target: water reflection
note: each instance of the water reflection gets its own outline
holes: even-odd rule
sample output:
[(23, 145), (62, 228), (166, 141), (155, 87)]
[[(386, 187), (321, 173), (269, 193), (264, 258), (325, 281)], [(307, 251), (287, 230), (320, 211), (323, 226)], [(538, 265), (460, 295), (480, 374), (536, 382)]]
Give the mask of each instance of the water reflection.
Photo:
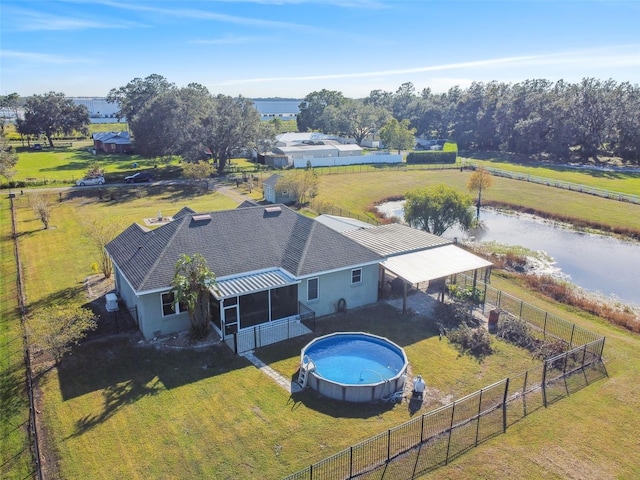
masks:
[[(571, 282), (588, 290), (618, 297), (626, 303), (640, 305), (640, 291), (637, 281), (640, 270), (640, 243), (620, 240), (612, 237), (573, 231), (552, 222), (545, 221), (528, 215), (508, 214), (482, 208), (480, 217), (485, 229), (474, 233), (476, 241), (494, 241), (502, 244), (517, 245), (536, 251), (542, 250), (555, 259), (557, 267), (570, 278)], [(377, 207), (388, 216), (403, 218), (403, 201), (385, 203)], [(442, 236), (452, 239), (456, 237), (466, 240), (468, 235), (458, 229), (450, 229)]]

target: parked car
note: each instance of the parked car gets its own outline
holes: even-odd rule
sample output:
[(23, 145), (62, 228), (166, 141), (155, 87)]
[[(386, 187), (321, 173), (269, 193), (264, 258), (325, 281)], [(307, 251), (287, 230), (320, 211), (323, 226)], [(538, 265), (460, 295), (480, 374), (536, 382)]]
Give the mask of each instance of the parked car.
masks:
[(104, 176), (99, 176), (95, 177), (90, 177), (86, 178), (76, 181), (76, 185), (79, 186), (101, 185), (105, 184), (105, 181)]
[(150, 172), (139, 172), (132, 175), (125, 177), (125, 182), (129, 183), (148, 182), (153, 180), (153, 177)]

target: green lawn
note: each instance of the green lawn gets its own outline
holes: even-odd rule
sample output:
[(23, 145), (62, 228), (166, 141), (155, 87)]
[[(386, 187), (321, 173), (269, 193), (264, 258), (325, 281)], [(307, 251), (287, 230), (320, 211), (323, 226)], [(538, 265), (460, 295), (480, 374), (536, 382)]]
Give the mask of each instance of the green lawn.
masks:
[[(57, 461), (63, 478), (279, 478), (412, 418), (406, 404), (357, 406), (327, 401), (307, 392), (293, 397), (241, 357), (232, 356), (225, 347), (180, 351), (143, 346), (122, 336), (82, 345), (59, 368), (42, 375), (39, 382), (43, 397), (42, 417), (51, 464)], [(494, 285), (607, 337), (605, 355), (610, 376), (522, 420), (502, 434), (434, 473), (429, 478), (632, 478), (640, 476), (635, 432), (639, 432), (640, 337), (595, 319), (534, 297), (509, 280), (494, 275)], [(28, 205), (28, 195), (18, 197), (20, 244), (24, 257), (28, 301), (31, 309), (56, 300), (85, 303), (82, 281), (92, 273), (93, 251), (83, 236), (83, 219), (98, 217), (124, 225), (161, 212), (168, 216), (186, 205), (199, 211), (234, 207), (233, 202), (214, 192), (194, 197), (178, 190), (137, 195), (134, 188), (129, 196), (114, 201), (80, 198), (55, 205), (49, 230), (44, 231)], [(459, 354), (445, 340), (440, 341), (429, 319), (403, 317), (387, 307), (379, 307), (320, 322), (320, 331), (359, 329), (387, 336), (406, 348), (413, 372), (422, 374), (446, 399), (457, 398), (504, 377), (531, 367), (533, 359), (507, 344), (497, 343), (497, 353), (481, 362)], [(456, 171), (409, 171), (321, 176), (320, 196), (352, 211), (365, 211), (371, 204), (425, 184), (444, 182), (464, 189), (469, 173)], [(640, 207), (622, 213), (630, 206), (589, 196), (584, 208), (579, 194), (498, 178), (487, 196), (524, 198), (560, 211), (568, 201), (584, 216), (599, 213), (624, 225), (637, 225)], [(294, 378), (301, 348), (308, 339), (298, 339), (257, 351), (257, 355), (285, 376)], [(10, 286), (3, 284), (4, 295), (10, 295)], [(16, 318), (6, 326), (15, 329)], [(3, 235), (3, 249), (9, 239)]]
[[(73, 185), (75, 181), (84, 177), (87, 170), (92, 163), (98, 163), (104, 170), (107, 183), (122, 182), (125, 176), (142, 169), (165, 165), (157, 159), (149, 159), (134, 155), (101, 154), (93, 155), (90, 151), (90, 143), (85, 146), (63, 147), (51, 149), (47, 148), (39, 151), (22, 148), (18, 148), (18, 163), (16, 167), (16, 174), (13, 179), (17, 181), (26, 180), (34, 181), (42, 184)], [(177, 159), (170, 163), (170, 165), (177, 166)], [(134, 167), (135, 162), (138, 166)]]
[(486, 166), (517, 173), (566, 182), (623, 193), (635, 195), (640, 194), (640, 169), (635, 173), (592, 169), (594, 170), (584, 170), (562, 166), (555, 166), (551, 164), (536, 164), (532, 166), (525, 164), (516, 164), (494, 160), (479, 160), (472, 158), (460, 158), (459, 161), (482, 164)]
[[(622, 202), (573, 192), (561, 189), (498, 177), (493, 177), (493, 186), (483, 192), (484, 202), (496, 201), (522, 207), (534, 207), (539, 210), (561, 216), (585, 219), (612, 227), (619, 227), (640, 230), (640, 205)], [(320, 175), (318, 201), (332, 203), (352, 212), (365, 212), (386, 198), (402, 196), (410, 190), (425, 186), (443, 183), (466, 192), (466, 186), (472, 172), (455, 170), (420, 170), (392, 171), (385, 170), (360, 173)], [(635, 178), (629, 178), (630, 183)]]

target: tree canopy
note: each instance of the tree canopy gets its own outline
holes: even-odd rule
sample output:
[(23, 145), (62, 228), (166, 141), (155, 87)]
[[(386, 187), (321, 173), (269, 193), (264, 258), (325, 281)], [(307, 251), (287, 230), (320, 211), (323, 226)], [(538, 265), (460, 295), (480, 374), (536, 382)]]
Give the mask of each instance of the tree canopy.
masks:
[(280, 193), (285, 192), (296, 198), (296, 204), (300, 205), (304, 204), (307, 200), (312, 199), (318, 194), (318, 178), (313, 168), (307, 168), (303, 170), (295, 170), (290, 172), (278, 181), (276, 185), (276, 191)]
[(111, 90), (107, 101), (119, 102), (121, 109), (118, 115), (124, 115), (129, 122), (135, 141), (136, 151), (147, 157), (181, 155), (186, 161), (195, 162), (211, 157), (217, 164), (219, 173), (223, 172), (231, 157), (256, 148), (263, 132), (260, 116), (252, 101), (241, 96), (236, 98), (224, 95), (212, 96), (204, 86), (194, 83), (182, 88), (178, 88), (159, 75), (154, 74), (144, 79), (134, 79), (125, 86)]
[(386, 109), (365, 103), (360, 100), (346, 99), (339, 106), (329, 105), (324, 110), (321, 119), (321, 123), (324, 127), (325, 133), (334, 133), (340, 135), (353, 137), (359, 145), (362, 143), (363, 139), (370, 135), (376, 134), (389, 118), (390, 114)]
[(415, 129), (410, 129), (408, 120), (403, 120), (399, 123), (395, 118), (391, 118), (382, 128), (380, 131), (380, 137), (386, 148), (400, 151), (405, 150), (413, 149), (415, 145)]
[(467, 184), (467, 189), (471, 192), (477, 192), (476, 211), (476, 219), (479, 219), (482, 197), (482, 192), (492, 186), (493, 180), (490, 174), (483, 166), (479, 166), (470, 177)]
[(162, 76), (157, 74), (152, 74), (143, 79), (139, 78), (135, 78), (122, 87), (111, 89), (107, 97), (107, 102), (112, 103), (116, 103), (120, 106), (115, 118), (119, 120), (125, 118), (128, 123), (132, 123), (136, 117), (153, 99), (170, 90), (176, 87)]
[(76, 105), (72, 99), (66, 98), (63, 93), (50, 92), (43, 95), (34, 95), (26, 100), (24, 108), (24, 118), (17, 118), (17, 126), (18, 132), (24, 135), (45, 135), (50, 146), (53, 147), (53, 136), (60, 134), (69, 135), (75, 131), (88, 135), (88, 127), (90, 120), (88, 109), (83, 105)]
[(28, 335), (31, 346), (44, 350), (51, 354), (56, 363), (60, 362), (73, 345), (86, 336), (87, 332), (97, 327), (97, 319), (94, 313), (89, 309), (77, 306), (65, 305), (55, 305), (50, 307), (46, 307), (36, 311), (27, 322)]
[(325, 131), (325, 125), (323, 124), (322, 115), (328, 106), (339, 107), (346, 100), (342, 92), (323, 89), (320, 91), (315, 91), (307, 95), (299, 105), (299, 112), (297, 116), (297, 122), (298, 130), (302, 132), (317, 130)]
[(457, 224), (463, 229), (468, 229), (471, 224), (472, 218), (470, 207), (472, 203), (471, 199), (468, 195), (460, 194), (454, 189), (442, 184), (407, 192), (404, 210), (405, 221), (411, 226), (436, 235), (441, 235), (448, 229)]

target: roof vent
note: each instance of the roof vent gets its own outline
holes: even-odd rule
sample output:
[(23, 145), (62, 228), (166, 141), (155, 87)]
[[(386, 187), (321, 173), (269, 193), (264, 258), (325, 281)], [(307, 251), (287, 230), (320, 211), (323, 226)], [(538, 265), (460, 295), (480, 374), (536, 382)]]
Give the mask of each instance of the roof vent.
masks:
[(211, 215), (209, 214), (204, 214), (200, 215), (195, 215), (191, 218), (195, 221), (198, 221), (211, 220)]
[(266, 207), (265, 210), (268, 213), (274, 213), (281, 212), (282, 210), (280, 206), (275, 206), (271, 207)]

